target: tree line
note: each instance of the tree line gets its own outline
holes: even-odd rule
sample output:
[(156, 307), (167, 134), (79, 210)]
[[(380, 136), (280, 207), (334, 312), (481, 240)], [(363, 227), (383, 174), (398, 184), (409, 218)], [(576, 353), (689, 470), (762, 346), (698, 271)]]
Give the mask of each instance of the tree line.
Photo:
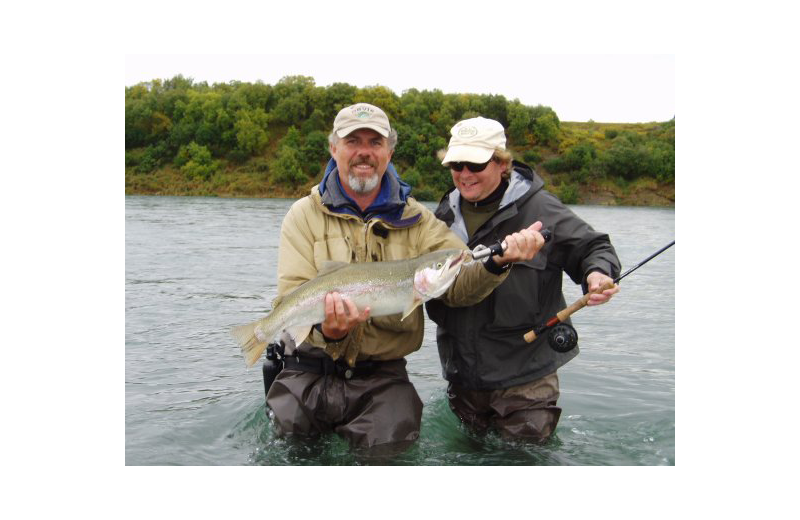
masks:
[(217, 83), (210, 85), (181, 76), (139, 84), (125, 88), (125, 123), (126, 173), (145, 175), (165, 169), (177, 170), (187, 181), (219, 185), (236, 181), (237, 175), (256, 173), (269, 184), (286, 189), (303, 186), (318, 177), (329, 157), (327, 137), (338, 110), (359, 101), (377, 105), (386, 112), (399, 136), (393, 160), (404, 180), (414, 187), (414, 194), (421, 200), (437, 200), (452, 184), (449, 171), (442, 167), (435, 153), (446, 147), (450, 128), (459, 120), (479, 115), (499, 121), (506, 128), (510, 146), (521, 160), (542, 166), (550, 172), (568, 176), (569, 182), (578, 183), (613, 175), (629, 180), (644, 176), (667, 182), (674, 180), (674, 120), (660, 132), (643, 134), (627, 131), (605, 136), (605, 145), (583, 139), (571, 144), (556, 113), (547, 106), (528, 106), (500, 95), (472, 94), (445, 94), (440, 91), (410, 89), (398, 95), (382, 85), (360, 88), (341, 82), (325, 87), (316, 86), (313, 77), (286, 76), (274, 85), (244, 82)]

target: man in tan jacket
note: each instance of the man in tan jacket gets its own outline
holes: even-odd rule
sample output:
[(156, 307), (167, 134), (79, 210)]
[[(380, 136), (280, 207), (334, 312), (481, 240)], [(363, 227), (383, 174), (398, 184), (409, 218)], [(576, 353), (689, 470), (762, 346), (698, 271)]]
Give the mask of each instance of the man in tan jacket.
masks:
[[(422, 403), (407, 374), (405, 356), (421, 348), (423, 333), (423, 312), (420, 306), (402, 322), (399, 315), (370, 318), (369, 309), (360, 309), (334, 291), (326, 296), (326, 317), (300, 345), (287, 344), (285, 365), (269, 389), (267, 399), (280, 433), (307, 436), (333, 431), (347, 438), (353, 446), (392, 452), (404, 449), (419, 437)], [(333, 130), (329, 137), (331, 158), (321, 183), (292, 205), (282, 224), (278, 265), (278, 295), (273, 305), (298, 286), (315, 277), (325, 261), (360, 262), (400, 260), (442, 249), (466, 247), (463, 241), (410, 195), (411, 188), (401, 180), (390, 161), (398, 138), (385, 113), (377, 106), (361, 103), (342, 109), (335, 118)], [(469, 306), (483, 299), (506, 278), (511, 262), (530, 260), (544, 243), (539, 222), (504, 238), (508, 246), (502, 257), (494, 256), (485, 263), (474, 262), (465, 266), (441, 300), (448, 306)]]

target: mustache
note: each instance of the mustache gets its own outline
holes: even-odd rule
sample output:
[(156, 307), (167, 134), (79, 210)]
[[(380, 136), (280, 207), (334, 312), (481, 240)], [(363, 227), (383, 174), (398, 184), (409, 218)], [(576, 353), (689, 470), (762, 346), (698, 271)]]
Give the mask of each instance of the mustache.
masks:
[(353, 161), (349, 162), (349, 167), (354, 167), (362, 164), (366, 164), (374, 168), (377, 168), (377, 164), (367, 158), (362, 158), (358, 159), (354, 159)]

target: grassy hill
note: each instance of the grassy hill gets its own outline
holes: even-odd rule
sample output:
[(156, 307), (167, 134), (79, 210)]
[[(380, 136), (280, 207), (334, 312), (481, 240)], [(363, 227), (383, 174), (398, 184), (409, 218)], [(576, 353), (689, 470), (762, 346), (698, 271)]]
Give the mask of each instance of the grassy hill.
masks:
[[(545, 149), (541, 152), (539, 160), (535, 161), (537, 173), (543, 177), (547, 189), (557, 195), (566, 203), (581, 204), (674, 207), (675, 201), (675, 188), (674, 173), (671, 178), (658, 179), (657, 176), (645, 176), (628, 179), (599, 171), (592, 172), (592, 166), (598, 166), (589, 164), (587, 175), (581, 176), (569, 171), (563, 172), (553, 166), (553, 161), (562, 158), (578, 145), (588, 143), (592, 145), (600, 157), (612, 150), (616, 139), (631, 134), (638, 136), (644, 141), (664, 135), (666, 126), (668, 135), (674, 144), (674, 120), (669, 131), (670, 123), (599, 123), (591, 122), (561, 122), (561, 139), (557, 149)], [(672, 167), (674, 172), (674, 158)]]
[[(663, 130), (663, 123), (629, 124), (625, 123), (561, 122), (561, 138), (558, 146), (525, 148), (511, 146), (518, 159), (533, 166), (545, 181), (547, 189), (569, 204), (655, 206), (675, 207), (675, 180), (660, 181), (652, 177), (641, 177), (630, 180), (619, 177), (586, 174), (582, 177), (573, 171), (559, 171), (552, 161), (561, 159), (576, 145), (590, 143), (599, 154), (608, 153), (618, 136), (630, 133), (646, 138)], [(292, 186), (273, 181), (269, 173), (269, 165), (275, 158), (276, 146), (272, 146), (260, 157), (253, 158), (241, 164), (226, 164), (209, 179), (187, 177), (179, 168), (169, 165), (149, 173), (136, 173), (134, 167), (126, 167), (125, 180), (125, 194), (214, 196), (225, 197), (263, 197), (298, 198), (308, 193), (311, 187), (320, 181), (324, 166), (328, 158), (326, 149), (320, 153), (317, 175), (303, 183)], [(438, 192), (422, 199), (438, 200), (442, 193)], [(443, 167), (442, 175), (449, 175)], [(133, 150), (134, 155), (144, 150)]]
[(331, 121), (342, 107), (358, 102), (372, 103), (385, 109), (400, 137), (392, 160), (405, 181), (412, 186), (414, 195), (421, 200), (437, 200), (452, 186), (451, 173), (436, 160), (437, 151), (446, 147), (451, 126), (460, 120), (480, 115), (500, 121), (505, 126), (510, 146), (518, 159), (538, 169), (549, 189), (568, 204), (649, 205), (674, 206), (674, 121), (642, 124), (562, 123), (551, 107), (523, 105), (519, 100), (509, 100), (500, 95), (445, 93), (435, 90), (408, 89), (399, 96), (381, 85), (361, 88), (341, 83), (320, 88), (311, 77), (288, 76), (274, 85), (240, 82), (210, 85), (180, 76), (165, 80), (159, 79), (125, 88), (125, 194), (186, 195), (233, 197), (302, 197), (318, 182), (329, 156), (327, 138)]

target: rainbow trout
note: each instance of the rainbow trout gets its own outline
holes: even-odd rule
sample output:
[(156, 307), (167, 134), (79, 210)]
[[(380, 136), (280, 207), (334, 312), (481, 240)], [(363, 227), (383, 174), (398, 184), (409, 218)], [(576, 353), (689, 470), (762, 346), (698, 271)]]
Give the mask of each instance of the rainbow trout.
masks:
[(255, 322), (233, 328), (232, 334), (240, 346), (248, 366), (252, 366), (259, 359), (269, 343), (273, 341), (284, 331), (288, 332), (298, 345), (308, 336), (313, 325), (325, 321), (324, 302), (326, 294), (336, 291), (344, 298), (352, 300), (360, 310), (368, 306), (372, 317), (403, 313), (401, 319), (405, 319), (419, 305), (433, 298), (440, 296), (451, 286), (465, 261), (471, 258), (469, 250), (451, 249), (433, 252), (413, 259), (393, 261), (356, 263), (327, 262), (316, 277), (303, 284), (283, 298), (279, 304), (265, 317)]

